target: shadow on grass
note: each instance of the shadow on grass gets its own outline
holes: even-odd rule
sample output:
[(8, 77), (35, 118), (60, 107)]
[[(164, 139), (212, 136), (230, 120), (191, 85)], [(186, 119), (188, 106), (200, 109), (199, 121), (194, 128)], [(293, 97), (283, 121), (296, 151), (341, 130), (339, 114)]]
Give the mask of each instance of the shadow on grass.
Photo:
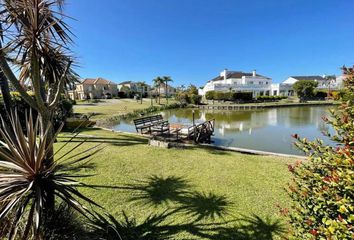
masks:
[(147, 144), (147, 140), (143, 138), (131, 135), (120, 135), (113, 137), (108, 137), (98, 136), (86, 134), (82, 134), (75, 137), (71, 140), (72, 135), (62, 135), (57, 137), (58, 142), (62, 142), (64, 143), (68, 142), (75, 143), (80, 143), (84, 141), (87, 143), (95, 143), (99, 144), (102, 143), (109, 144), (115, 146), (126, 146), (142, 144), (146, 145)]
[(206, 151), (210, 154), (223, 156), (227, 156), (232, 154), (232, 152), (228, 151), (227, 151), (216, 149), (211, 146), (195, 145), (191, 145), (193, 146), (185, 146), (182, 148), (190, 150), (196, 150), (200, 151), (201, 149)]
[(171, 202), (177, 202), (181, 200), (185, 194), (187, 194), (191, 186), (187, 180), (181, 177), (172, 176), (166, 177), (161, 177), (154, 175), (143, 181), (138, 181), (134, 184), (127, 185), (125, 189), (129, 190), (134, 191), (134, 196), (129, 200), (140, 204), (156, 206), (163, 204), (167, 204)]
[[(281, 221), (276, 219), (270, 218), (263, 219), (257, 215), (243, 216), (240, 218), (235, 218), (231, 213), (233, 203), (224, 195), (220, 195), (210, 192), (203, 192), (195, 191), (189, 181), (182, 177), (171, 176), (165, 177), (154, 175), (149, 177), (145, 180), (117, 188), (131, 192), (132, 196), (129, 201), (151, 207), (156, 210), (158, 206), (165, 206), (167, 210), (161, 213), (149, 215), (144, 221), (140, 222), (133, 218), (129, 218), (124, 212), (124, 221), (116, 221), (111, 215), (111, 222), (100, 223), (104, 226), (113, 225), (110, 229), (116, 229), (109, 234), (110, 231), (106, 231), (107, 239), (115, 239), (114, 236), (117, 231), (123, 239), (138, 239), (147, 240), (176, 239), (175, 234), (186, 234), (191, 236), (195, 239), (206, 239), (217, 240), (228, 239), (273, 240), (274, 236), (284, 234), (285, 228)], [(177, 224), (175, 219), (181, 219), (181, 215), (187, 221)], [(229, 219), (235, 219), (231, 221), (224, 220), (227, 215)]]
[(190, 221), (177, 224), (173, 223), (173, 211), (167, 212), (168, 211), (158, 214), (153, 214), (147, 217), (143, 222), (139, 223), (134, 218), (130, 218), (123, 212), (124, 220), (120, 221), (115, 220), (111, 215), (110, 220), (104, 219), (96, 221), (96, 225), (100, 226), (92, 233), (105, 239), (118, 239), (118, 234), (122, 239), (133, 240), (159, 240), (176, 239), (176, 234), (182, 233), (191, 236), (187, 239), (232, 240), (273, 240), (276, 235), (281, 235), (285, 233), (285, 227), (279, 220), (272, 220), (268, 218), (264, 220), (257, 215), (241, 218), (231, 222), (202, 223)]
[[(99, 188), (107, 188), (118, 189), (126, 191), (133, 195), (129, 201), (153, 208), (152, 211), (157, 211), (157, 207), (165, 206), (166, 210), (162, 212), (151, 214), (142, 221), (128, 216), (123, 212), (124, 220), (117, 220), (111, 215), (104, 217), (99, 214), (94, 225), (94, 230), (90, 233), (97, 237), (108, 239), (149, 240), (158, 240), (179, 239), (181, 235), (190, 237), (187, 239), (233, 240), (273, 240), (275, 236), (280, 236), (284, 234), (286, 229), (284, 224), (279, 219), (273, 218), (262, 218), (257, 215), (243, 216), (237, 218), (231, 214), (231, 209), (233, 204), (226, 196), (208, 192), (195, 191), (189, 181), (183, 177), (171, 176), (165, 177), (153, 175), (144, 180), (135, 181), (135, 183), (123, 186), (92, 186)], [(224, 220), (227, 215), (232, 220)]]

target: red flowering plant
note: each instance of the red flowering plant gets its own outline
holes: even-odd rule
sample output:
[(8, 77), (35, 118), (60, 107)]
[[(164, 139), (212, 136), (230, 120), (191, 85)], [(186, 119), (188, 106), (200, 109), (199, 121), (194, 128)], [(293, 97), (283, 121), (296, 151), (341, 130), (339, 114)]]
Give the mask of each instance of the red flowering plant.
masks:
[(294, 144), (307, 155), (308, 159), (290, 166), (289, 169), (293, 176), (288, 192), (292, 200), (292, 206), (288, 214), (290, 223), (290, 232), (289, 239), (354, 239), (354, 146), (354, 68), (343, 67), (343, 71), (345, 76), (344, 85), (344, 93), (341, 99), (341, 105), (334, 109), (330, 110), (330, 116), (322, 118), (326, 123), (332, 126), (334, 133), (325, 133), (328, 137), (336, 143), (336, 147), (327, 145), (321, 140), (310, 141), (295, 134), (292, 136), (298, 141)]

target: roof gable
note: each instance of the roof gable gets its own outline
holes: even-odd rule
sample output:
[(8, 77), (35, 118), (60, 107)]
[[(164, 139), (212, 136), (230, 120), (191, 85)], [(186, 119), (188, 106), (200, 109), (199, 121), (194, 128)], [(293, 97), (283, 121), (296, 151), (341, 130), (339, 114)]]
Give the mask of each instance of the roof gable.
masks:
[(87, 78), (82, 81), (81, 84), (91, 85), (100, 84), (106, 84), (115, 85), (117, 84), (113, 82), (100, 77), (99, 77), (95, 79), (91, 78)]
[(308, 81), (315, 80), (326, 80), (323, 76), (315, 75), (313, 76), (290, 76), (293, 78), (297, 80), (310, 80)]
[[(252, 77), (253, 75), (253, 73), (248, 73), (240, 71), (229, 71), (227, 74), (226, 79), (235, 78), (239, 78), (239, 79), (243, 77)], [(215, 78), (210, 81), (215, 81), (224, 80), (224, 78), (223, 76), (219, 76)], [(269, 79), (271, 78), (258, 74), (256, 74), (256, 77), (260, 77)]]
[(134, 82), (130, 81), (126, 81), (119, 83), (119, 85), (132, 84)]

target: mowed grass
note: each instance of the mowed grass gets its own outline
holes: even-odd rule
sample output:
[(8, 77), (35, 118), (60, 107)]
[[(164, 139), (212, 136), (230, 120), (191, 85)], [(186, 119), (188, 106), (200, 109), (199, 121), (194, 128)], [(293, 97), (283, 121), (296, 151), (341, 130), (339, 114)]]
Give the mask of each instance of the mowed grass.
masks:
[[(92, 116), (92, 120), (100, 120), (132, 112), (135, 110), (140, 110), (145, 109), (151, 106), (151, 99), (143, 99), (142, 105), (140, 101), (129, 99), (109, 99), (107, 100), (101, 100), (97, 103), (93, 103), (82, 101), (84, 102), (78, 102), (77, 105), (74, 105), (74, 113), (87, 114), (94, 113), (96, 114)], [(166, 104), (166, 99), (161, 98), (160, 104)], [(173, 99), (169, 99), (168, 102), (170, 104), (177, 102)], [(157, 106), (160, 105), (153, 100), (153, 105)]]
[[(87, 138), (87, 142), (75, 150), (72, 154), (101, 143), (106, 147), (91, 158), (96, 167), (92, 170), (86, 170), (88, 174), (96, 174), (92, 177), (81, 179), (84, 183), (96, 186), (95, 189), (85, 188), (79, 189), (86, 195), (104, 207), (107, 211), (118, 219), (123, 220), (123, 210), (129, 220), (134, 222), (133, 227), (142, 236), (148, 232), (155, 232), (159, 237), (145, 239), (277, 239), (280, 233), (287, 230), (284, 221), (279, 213), (278, 204), (287, 208), (289, 200), (285, 191), (286, 185), (290, 178), (286, 165), (297, 160), (280, 157), (247, 155), (198, 147), (165, 149), (148, 146), (147, 140), (135, 135), (117, 133), (95, 129), (83, 131), (75, 141)], [(60, 146), (68, 140), (69, 135), (62, 134), (59, 138), (56, 147)], [(68, 150), (76, 143), (71, 143), (64, 149)]]

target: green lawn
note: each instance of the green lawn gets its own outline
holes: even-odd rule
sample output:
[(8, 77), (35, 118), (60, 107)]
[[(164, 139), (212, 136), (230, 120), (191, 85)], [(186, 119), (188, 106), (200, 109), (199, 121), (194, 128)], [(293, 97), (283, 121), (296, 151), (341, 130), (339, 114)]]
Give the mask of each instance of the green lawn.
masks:
[[(103, 142), (106, 147), (93, 157), (94, 170), (87, 170), (87, 173), (95, 173), (93, 177), (82, 179), (85, 183), (98, 186), (96, 189), (81, 189), (82, 192), (100, 204), (118, 219), (123, 220), (123, 210), (131, 220), (135, 221), (134, 227), (142, 236), (147, 232), (155, 232), (159, 237), (147, 239), (260, 239), (273, 239), (272, 235), (283, 230), (284, 222), (279, 214), (276, 205), (287, 206), (288, 199), (284, 189), (290, 178), (286, 165), (296, 160), (279, 157), (247, 155), (223, 151), (218, 151), (207, 148), (194, 148), (164, 149), (147, 146), (147, 140), (138, 136), (92, 129), (83, 131), (81, 137), (88, 138), (88, 142), (76, 149), (77, 152)], [(58, 140), (57, 147), (67, 141), (69, 135), (62, 134)]]
[[(129, 112), (133, 112), (135, 110), (139, 110), (147, 108), (151, 106), (151, 99), (144, 99), (142, 104), (138, 101), (131, 99), (110, 99), (108, 100), (101, 100), (97, 103), (92, 103), (84, 101), (76, 103), (78, 104), (74, 106), (74, 112), (77, 113), (86, 114), (91, 113), (95, 113), (91, 120), (100, 120), (112, 117), (121, 115)], [(173, 99), (169, 99), (168, 104), (177, 102)], [(162, 98), (160, 103), (165, 104), (167, 100)], [(154, 99), (153, 101), (153, 105), (158, 105)]]

